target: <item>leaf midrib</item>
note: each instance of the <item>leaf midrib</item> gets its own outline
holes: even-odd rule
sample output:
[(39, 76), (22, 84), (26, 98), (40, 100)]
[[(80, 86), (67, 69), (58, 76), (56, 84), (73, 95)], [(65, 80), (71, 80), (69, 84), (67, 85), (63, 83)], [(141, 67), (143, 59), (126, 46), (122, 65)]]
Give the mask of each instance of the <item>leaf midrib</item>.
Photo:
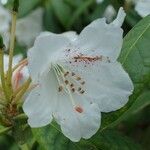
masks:
[(124, 64), (126, 60), (133, 48), (141, 38), (145, 32), (149, 29), (150, 25), (150, 22), (147, 27), (145, 29), (140, 35), (137, 39), (136, 41), (135, 39), (135, 43), (134, 41), (133, 46), (132, 44), (128, 51), (124, 59), (124, 61), (122, 61), (122, 66)]

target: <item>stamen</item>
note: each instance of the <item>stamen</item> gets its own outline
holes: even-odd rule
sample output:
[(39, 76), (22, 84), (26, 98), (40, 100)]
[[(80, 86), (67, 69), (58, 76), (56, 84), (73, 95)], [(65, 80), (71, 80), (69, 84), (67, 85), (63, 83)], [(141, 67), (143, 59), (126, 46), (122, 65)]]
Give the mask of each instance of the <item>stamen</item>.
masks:
[(69, 82), (68, 80), (65, 80), (65, 83), (66, 85), (70, 83)]
[(73, 91), (71, 92), (75, 92), (75, 88), (70, 89)]
[(75, 110), (79, 113), (82, 113), (83, 112), (83, 108), (80, 106), (75, 106)]
[(81, 82), (82, 85), (86, 84), (85, 83), (85, 81)]
[(70, 87), (74, 87), (74, 84), (72, 83), (71, 82)]
[(74, 74), (76, 73), (72, 72), (72, 76), (76, 75)]
[(81, 77), (78, 76), (76, 79), (77, 81), (81, 80)]
[(68, 70), (64, 75), (65, 78), (69, 73)]
[(79, 93), (82, 94), (86, 92), (83, 90)]
[(83, 89), (80, 87), (79, 86), (78, 91), (81, 91)]
[(60, 93), (63, 89), (63, 86), (59, 86), (58, 90)]

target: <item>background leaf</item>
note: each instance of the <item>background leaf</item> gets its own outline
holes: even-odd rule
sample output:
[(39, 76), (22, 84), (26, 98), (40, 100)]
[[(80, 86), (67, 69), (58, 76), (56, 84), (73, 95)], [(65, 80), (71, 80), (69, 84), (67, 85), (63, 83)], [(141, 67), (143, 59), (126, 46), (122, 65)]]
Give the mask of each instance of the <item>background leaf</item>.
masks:
[(100, 133), (102, 134), (97, 133), (96, 136), (95, 134), (91, 140), (81, 140), (80, 142), (76, 143), (71, 142), (71, 141), (64, 136), (59, 130), (58, 126), (55, 123), (54, 125), (43, 127), (45, 128), (33, 129), (33, 134), (36, 139), (43, 148), (43, 149), (48, 150), (48, 149), (55, 150), (55, 149), (58, 150), (109, 150), (111, 147), (111, 150), (120, 150), (120, 146), (121, 148), (121, 150), (139, 150), (141, 149), (139, 145), (135, 143), (130, 139), (122, 135), (118, 132), (111, 130), (106, 130), (102, 132)]

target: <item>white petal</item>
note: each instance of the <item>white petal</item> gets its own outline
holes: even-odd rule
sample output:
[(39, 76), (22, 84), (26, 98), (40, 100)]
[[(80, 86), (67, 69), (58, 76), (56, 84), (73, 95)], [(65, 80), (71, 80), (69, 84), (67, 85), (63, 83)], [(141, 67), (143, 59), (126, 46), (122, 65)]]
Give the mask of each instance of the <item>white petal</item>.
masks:
[(90, 100), (85, 97), (84, 96), (75, 94), (74, 97), (75, 101), (77, 104), (77, 106), (80, 106), (83, 110), (83, 112), (82, 113), (76, 112), (80, 125), (81, 135), (83, 138), (87, 139), (94, 135), (98, 130), (100, 126), (101, 121), (101, 117), (100, 110), (97, 104), (96, 103), (92, 103)]
[(81, 138), (80, 125), (76, 115), (74, 112), (72, 103), (71, 102), (69, 99), (68, 95), (63, 95), (65, 94), (58, 96), (59, 98), (58, 97), (57, 111), (55, 111), (54, 116), (58, 124), (60, 124), (62, 132), (63, 132), (63, 134), (71, 140), (75, 142), (79, 141)]
[(84, 60), (81, 62), (77, 62), (73, 64), (68, 63), (65, 67), (69, 69), (70, 71), (74, 72), (79, 76), (85, 81), (85, 85), (83, 87), (85, 91), (85, 95), (88, 97), (86, 98), (98, 104), (101, 111), (102, 112), (107, 112), (114, 111), (121, 108), (122, 107), (126, 104), (129, 98), (129, 97), (132, 93), (133, 89), (133, 85), (127, 73), (125, 72), (120, 64), (116, 62), (112, 63), (105, 63), (101, 61), (93, 62), (85, 62)]
[(48, 72), (44, 74), (42, 79), (41, 80), (41, 81), (34, 90), (31, 91), (31, 92), (25, 101), (23, 105), (23, 109), (24, 111), (27, 115), (29, 119), (28, 120), (29, 125), (32, 127), (39, 127), (44, 126), (48, 124), (52, 121), (52, 113), (56, 106), (57, 97), (56, 96), (56, 89), (57, 91), (56, 84), (57, 86), (56, 81), (54, 74), (52, 72), (50, 73)]
[(125, 12), (122, 7), (119, 9), (119, 11), (117, 17), (112, 23), (113, 24), (116, 26), (121, 27), (124, 21), (126, 15)]
[(36, 36), (38, 36), (42, 30), (42, 23), (43, 13), (43, 9), (41, 8), (37, 8), (39, 9), (34, 10), (31, 14), (23, 18), (17, 20), (19, 21), (17, 21), (16, 34), (17, 40), (21, 45), (31, 47), (33, 44), (34, 39), (35, 41)]
[(150, 14), (150, 0), (141, 0), (143, 1), (138, 1), (136, 4), (135, 9), (138, 13), (140, 16), (144, 17)]
[(79, 37), (75, 44), (76, 44), (78, 48), (79, 46), (81, 50), (90, 52), (95, 55), (101, 55), (109, 57), (112, 60), (116, 60), (118, 57), (119, 56), (122, 45), (123, 40), (122, 33), (123, 35), (123, 31), (118, 24), (119, 20), (121, 25), (123, 18), (124, 20), (124, 16), (120, 17), (121, 16), (120, 13), (122, 14), (122, 13), (121, 9), (119, 12), (119, 16), (117, 18), (118, 21), (116, 21), (110, 24), (107, 24), (105, 19), (98, 19), (94, 21), (83, 30), (79, 36)]
[(73, 31), (68, 31), (61, 34), (68, 38), (72, 41), (76, 40), (78, 37), (77, 33)]
[[(90, 138), (90, 137), (96, 133), (100, 126), (100, 119), (101, 119), (100, 115), (100, 111), (98, 105), (94, 103), (89, 103), (91, 102), (87, 100), (89, 99), (84, 99), (84, 97), (76, 95), (73, 95), (73, 99), (74, 99), (76, 105), (74, 106), (69, 98), (69, 95), (60, 95), (59, 98), (57, 108), (57, 110), (54, 115), (57, 121), (61, 126), (61, 129), (64, 135), (68, 137), (71, 140), (75, 142), (79, 141), (81, 138), (82, 137), (86, 139)], [(79, 112), (75, 110), (75, 106), (77, 106), (81, 107), (82, 110), (83, 108), (83, 112)]]
[(41, 73), (45, 71), (46, 70), (50, 69), (50, 64), (52, 61), (52, 59), (56, 59), (54, 55), (56, 53), (57, 53), (65, 48), (68, 43), (70, 42), (68, 38), (66, 38), (63, 36), (58, 34), (46, 33), (41, 33), (43, 34), (38, 37), (37, 37), (35, 42), (34, 47), (31, 48), (28, 52), (29, 70), (31, 76), (33, 81), (36, 80), (37, 80)]

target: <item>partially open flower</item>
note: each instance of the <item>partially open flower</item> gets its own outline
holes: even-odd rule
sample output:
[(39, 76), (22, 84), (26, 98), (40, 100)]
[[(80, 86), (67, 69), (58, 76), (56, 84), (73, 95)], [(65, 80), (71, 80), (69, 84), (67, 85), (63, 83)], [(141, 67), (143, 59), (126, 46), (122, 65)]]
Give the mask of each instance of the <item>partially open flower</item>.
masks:
[(128, 75), (117, 60), (121, 49), (123, 40), (122, 36), (123, 32), (121, 26), (125, 18), (125, 14), (122, 8), (121, 8), (116, 19), (111, 23), (107, 25), (105, 18), (96, 20), (86, 27), (83, 30), (78, 36), (74, 33), (71, 32), (63, 34), (55, 34), (47, 32), (41, 34), (36, 40), (33, 47), (29, 50), (28, 54), (29, 70), (33, 83), (37, 85), (30, 93), (23, 106), (24, 112), (29, 116), (28, 122), (31, 127), (40, 127), (48, 124), (52, 121), (53, 117), (61, 127), (62, 133), (73, 141), (79, 141), (82, 137), (86, 139), (90, 138), (94, 134), (96, 133), (100, 126), (101, 118), (101, 112), (108, 112), (117, 110), (126, 104), (133, 90), (133, 85)]
[[(14, 71), (12, 81), (13, 88), (16, 89), (26, 80), (27, 80), (29, 76), (28, 69), (26, 65), (22, 64), (22, 65), (19, 66), (21, 67), (19, 67)], [(14, 67), (18, 64), (20, 64), (19, 63), (22, 59), (22, 55), (17, 55), (13, 57), (13, 67)], [(9, 57), (8, 55), (4, 55), (4, 69), (5, 73), (6, 73), (8, 69)]]

